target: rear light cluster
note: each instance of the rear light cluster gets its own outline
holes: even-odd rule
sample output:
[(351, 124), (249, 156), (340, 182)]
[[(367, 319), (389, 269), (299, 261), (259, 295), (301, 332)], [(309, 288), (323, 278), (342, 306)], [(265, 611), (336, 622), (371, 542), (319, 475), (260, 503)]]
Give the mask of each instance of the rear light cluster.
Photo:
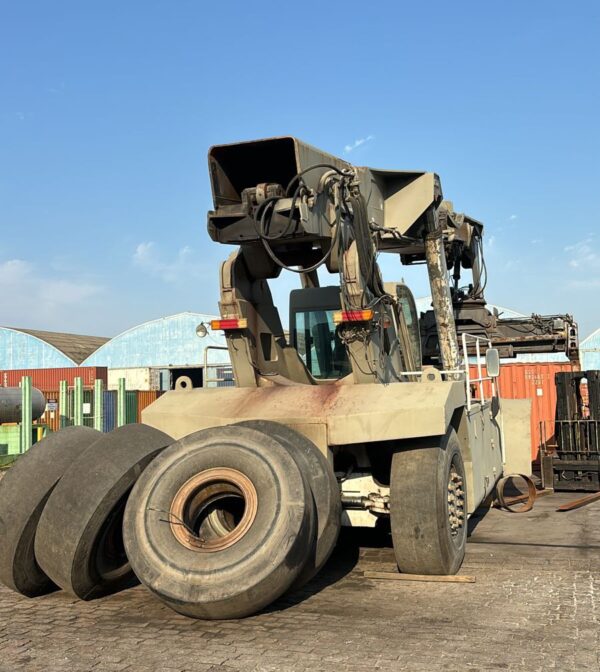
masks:
[(211, 330), (235, 330), (244, 329), (248, 327), (248, 322), (246, 318), (228, 318), (224, 319), (211, 320)]
[(372, 320), (375, 312), (371, 309), (366, 309), (364, 310), (347, 310), (337, 311), (333, 313), (333, 322), (336, 324), (351, 322), (364, 322)]

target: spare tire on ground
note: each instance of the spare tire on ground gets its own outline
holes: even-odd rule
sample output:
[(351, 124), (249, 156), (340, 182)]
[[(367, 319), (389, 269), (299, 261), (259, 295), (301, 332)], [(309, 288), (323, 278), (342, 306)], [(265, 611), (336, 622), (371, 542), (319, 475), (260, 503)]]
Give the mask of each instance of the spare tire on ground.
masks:
[(336, 544), (341, 526), (341, 503), (340, 490), (331, 464), (315, 444), (302, 434), (278, 422), (262, 420), (248, 420), (236, 425), (254, 428), (278, 440), (287, 448), (305, 477), (310, 488), (316, 509), (317, 523), (316, 537), (313, 551), (310, 555), (304, 569), (292, 586), (293, 589), (301, 587), (318, 573), (330, 556)]
[(33, 597), (51, 592), (58, 588), (38, 565), (34, 552), (34, 539), (40, 517), (50, 494), (66, 470), (89, 446), (103, 436), (100, 432), (86, 427), (70, 427), (49, 435), (21, 456), (0, 480), (0, 581), (10, 588), (28, 597)]
[(35, 540), (35, 552), (38, 563), (57, 585), (85, 601), (119, 591), (136, 584), (137, 580), (128, 562), (123, 545), (122, 520), (127, 498), (137, 479), (152, 459), (174, 440), (168, 435), (147, 425), (134, 424), (124, 426), (104, 435), (66, 470), (61, 480), (50, 496), (40, 519)]
[(315, 511), (309, 487), (295, 461), (279, 441), (249, 427), (229, 426), (202, 430), (185, 437), (168, 448), (153, 462), (138, 481), (128, 501), (124, 521), (124, 539), (129, 560), (139, 579), (156, 595), (177, 612), (196, 618), (213, 619), (241, 618), (257, 612), (281, 596), (294, 582), (303, 570), (310, 553), (315, 531)]

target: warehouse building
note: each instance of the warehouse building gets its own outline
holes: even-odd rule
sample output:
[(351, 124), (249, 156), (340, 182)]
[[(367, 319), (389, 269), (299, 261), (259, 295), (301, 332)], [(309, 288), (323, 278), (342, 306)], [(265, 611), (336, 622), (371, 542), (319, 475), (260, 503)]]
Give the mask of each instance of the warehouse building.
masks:
[(117, 389), (119, 378), (125, 378), (129, 390), (170, 390), (180, 382), (195, 387), (203, 385), (208, 379), (223, 378), (229, 361), (223, 333), (210, 330), (210, 323), (214, 316), (195, 312), (185, 312), (144, 323), (127, 330), (111, 339), (99, 337), (4, 327), (0, 327), (0, 372), (21, 371), (28, 376), (32, 370), (61, 370), (62, 378), (72, 380), (76, 366), (83, 376), (86, 372), (108, 370), (107, 389)]
[(600, 329), (597, 329), (580, 343), (580, 347), (581, 369), (585, 371), (596, 370), (600, 370)]
[(108, 342), (108, 338), (7, 327), (0, 327), (0, 370), (55, 368), (62, 368), (78, 366), (97, 349)]
[(108, 367), (108, 389), (116, 389), (119, 378), (125, 378), (128, 389), (147, 390), (166, 390), (181, 385), (198, 387), (218, 376), (219, 365), (227, 365), (229, 360), (222, 332), (211, 332), (210, 323), (214, 316), (193, 312), (185, 312), (150, 321), (127, 330), (100, 346), (82, 362), (82, 366)]

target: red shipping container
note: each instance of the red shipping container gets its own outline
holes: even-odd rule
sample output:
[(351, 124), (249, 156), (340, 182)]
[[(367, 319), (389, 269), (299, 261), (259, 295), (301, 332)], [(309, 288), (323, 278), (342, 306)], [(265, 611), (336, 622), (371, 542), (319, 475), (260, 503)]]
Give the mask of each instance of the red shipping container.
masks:
[[(544, 438), (541, 423), (546, 426), (546, 434), (548, 438), (548, 427), (552, 427), (554, 423), (557, 399), (555, 381), (555, 374), (564, 371), (580, 370), (577, 366), (569, 362), (525, 363), (502, 363), (500, 370), (500, 377), (497, 381), (500, 397), (510, 399), (532, 399), (531, 419), (532, 461), (536, 461), (539, 457), (539, 452)], [(470, 370), (471, 378), (477, 378), (477, 365), (471, 365)], [(483, 393), (488, 397), (491, 393), (491, 386), (487, 382)], [(482, 372), (485, 376), (485, 366)]]
[(107, 367), (71, 367), (67, 368), (28, 369), (12, 370), (6, 370), (0, 371), (0, 386), (5, 387), (18, 387), (23, 376), (31, 376), (33, 387), (42, 390), (58, 390), (60, 381), (66, 380), (69, 387), (74, 386), (74, 379), (81, 376), (84, 388), (90, 388), (94, 386), (94, 381), (99, 378), (107, 386)]

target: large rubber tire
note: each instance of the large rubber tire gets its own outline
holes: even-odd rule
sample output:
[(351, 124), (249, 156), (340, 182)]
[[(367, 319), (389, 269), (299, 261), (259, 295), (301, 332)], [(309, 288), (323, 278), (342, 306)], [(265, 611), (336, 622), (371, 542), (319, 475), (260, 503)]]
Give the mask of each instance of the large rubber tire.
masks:
[(122, 531), (122, 519), (127, 498), (137, 479), (151, 460), (174, 440), (166, 434), (147, 425), (133, 424), (124, 426), (102, 436), (70, 466), (50, 496), (40, 519), (35, 540), (35, 552), (38, 563), (49, 577), (59, 586), (81, 599), (88, 600), (114, 593), (136, 584), (137, 580), (128, 562), (124, 549)]
[(254, 428), (278, 440), (287, 448), (305, 477), (310, 488), (315, 506), (317, 518), (317, 527), (314, 549), (298, 579), (294, 582), (292, 589), (302, 586), (315, 576), (327, 561), (336, 545), (341, 526), (341, 503), (340, 490), (331, 464), (315, 444), (302, 434), (280, 423), (263, 420), (252, 420), (239, 423), (237, 425)]
[(101, 437), (101, 433), (86, 427), (70, 427), (49, 435), (20, 457), (0, 481), (0, 581), (15, 591), (29, 597), (33, 597), (55, 591), (57, 587), (38, 565), (34, 552), (34, 539), (40, 517), (50, 494), (66, 470), (80, 454)]
[[(228, 619), (245, 617), (257, 612), (281, 596), (298, 577), (307, 560), (311, 529), (315, 513), (309, 488), (300, 470), (286, 449), (277, 441), (251, 428), (229, 426), (198, 431), (182, 439), (163, 452), (150, 466), (136, 484), (127, 505), (124, 521), (125, 546), (132, 566), (142, 583), (174, 610), (190, 617), (206, 619)], [(210, 537), (205, 527), (216, 509), (209, 513), (213, 501), (223, 508), (227, 505), (209, 497), (209, 488), (214, 488), (213, 492), (224, 492), (235, 483), (240, 507), (238, 516), (225, 536)], [(219, 549), (209, 544), (223, 544)]]
[[(467, 501), (465, 472), (459, 444), (455, 433), (452, 428), (445, 436), (418, 440), (414, 448), (398, 451), (393, 456), (390, 489), (391, 530), (396, 561), (401, 572), (431, 575), (452, 575), (459, 570), (464, 558), (467, 533)], [(450, 502), (451, 495), (454, 499), (455, 505)]]

